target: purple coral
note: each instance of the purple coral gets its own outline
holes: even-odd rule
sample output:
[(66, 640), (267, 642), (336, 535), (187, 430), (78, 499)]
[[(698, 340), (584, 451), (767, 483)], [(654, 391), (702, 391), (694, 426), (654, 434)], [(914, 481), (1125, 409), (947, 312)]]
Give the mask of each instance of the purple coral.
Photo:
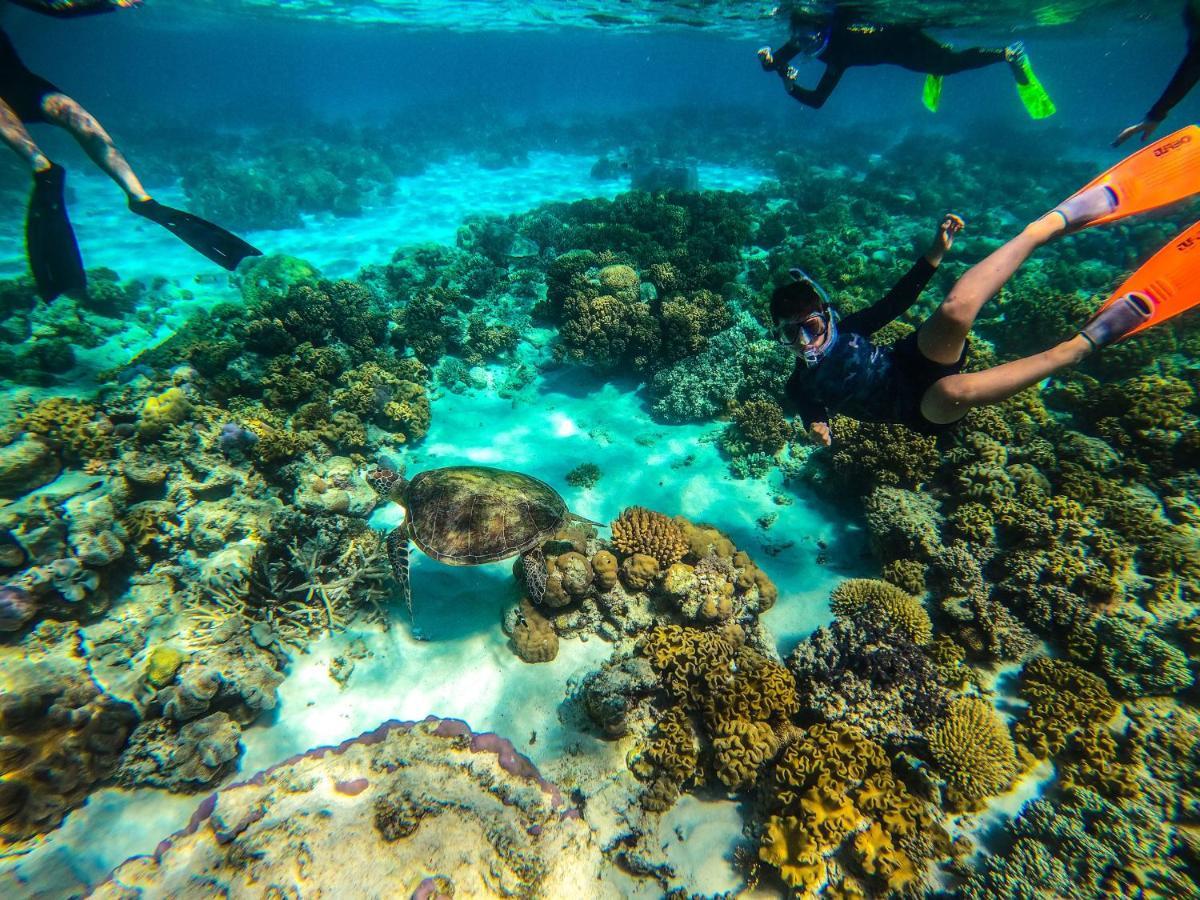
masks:
[(21, 587), (9, 584), (0, 586), (0, 632), (10, 632), (19, 630), (36, 615), (38, 607), (37, 601), (33, 594)]
[(228, 454), (247, 449), (258, 442), (258, 436), (252, 431), (236, 423), (229, 422), (222, 425), (217, 439), (222, 452)]

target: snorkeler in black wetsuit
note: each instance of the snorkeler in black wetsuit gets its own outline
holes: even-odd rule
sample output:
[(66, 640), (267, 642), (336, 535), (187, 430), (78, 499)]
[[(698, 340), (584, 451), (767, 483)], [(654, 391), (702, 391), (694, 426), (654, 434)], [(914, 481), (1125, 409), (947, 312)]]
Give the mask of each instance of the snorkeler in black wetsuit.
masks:
[(1200, 80), (1200, 0), (1187, 0), (1183, 14), (1184, 23), (1187, 33), (1187, 52), (1166, 89), (1141, 122), (1123, 129), (1114, 141), (1113, 146), (1119, 146), (1134, 135), (1140, 134), (1143, 143), (1149, 138), (1174, 107), (1185, 98)]
[[(26, 226), (27, 253), (39, 294), (48, 302), (63, 293), (83, 293), (86, 289), (86, 277), (64, 201), (65, 171), (46, 156), (25, 127), (32, 124), (54, 124), (71, 134), (94, 162), (126, 192), (130, 210), (161, 225), (208, 258), (231, 270), (245, 257), (261, 252), (218, 226), (190, 214), (163, 205), (151, 198), (103, 126), (82, 106), (50, 82), (28, 69), (20, 58), (7, 34), (0, 28), (0, 139), (29, 165), (34, 179)], [(12, 0), (17, 4), (39, 13), (64, 18), (102, 13), (138, 5), (142, 0)]]
[[(791, 282), (775, 289), (769, 304), (777, 339), (797, 357), (795, 369), (786, 386), (786, 396), (797, 408), (812, 439), (827, 446), (832, 442), (829, 415), (839, 411), (864, 421), (899, 423), (929, 435), (951, 430), (972, 408), (1000, 402), (1147, 325), (1157, 316), (1155, 302), (1135, 291), (1103, 306), (1078, 333), (1043, 352), (978, 371), (963, 372), (969, 351), (968, 335), (980, 311), (1036, 249), (1062, 236), (1139, 211), (1132, 203), (1124, 214), (1112, 189), (1102, 183), (1088, 187), (1030, 224), (1020, 233), (965, 273), (940, 305), (915, 331), (891, 346), (872, 344), (871, 336), (911, 308), (963, 227), (963, 220), (951, 214), (942, 219), (931, 248), (881, 301), (840, 321), (827, 296), (804, 272), (794, 268)], [(1183, 176), (1180, 192), (1195, 193), (1189, 177)]]
[[(789, 95), (808, 106), (819, 109), (837, 86), (847, 68), (855, 66), (893, 65), (934, 76), (945, 76), (1001, 63), (1009, 63), (1018, 79), (1022, 79), (1021, 64), (1024, 60), (1024, 50), (1020, 43), (997, 49), (977, 48), (957, 49), (937, 41), (914, 25), (882, 25), (858, 21), (845, 12), (837, 11), (827, 22), (815, 27), (801, 16), (793, 15), (791, 39), (776, 51), (767, 46), (757, 51), (764, 70), (778, 72)], [(788, 64), (799, 54), (825, 62), (826, 69), (816, 88), (808, 89), (796, 84), (797, 70)]]

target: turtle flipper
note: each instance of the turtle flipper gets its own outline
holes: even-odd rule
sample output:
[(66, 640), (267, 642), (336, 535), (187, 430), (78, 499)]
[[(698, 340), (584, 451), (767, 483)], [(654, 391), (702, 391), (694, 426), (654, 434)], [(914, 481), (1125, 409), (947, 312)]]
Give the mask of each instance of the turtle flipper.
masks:
[(389, 533), (386, 540), (386, 551), (394, 573), (404, 595), (406, 606), (412, 619), (412, 609), (411, 590), (409, 572), (409, 538), (407, 528), (399, 527)]
[(540, 603), (545, 593), (548, 575), (544, 554), (539, 546), (531, 548), (522, 555), (522, 561), (527, 589), (531, 600), (536, 604)]

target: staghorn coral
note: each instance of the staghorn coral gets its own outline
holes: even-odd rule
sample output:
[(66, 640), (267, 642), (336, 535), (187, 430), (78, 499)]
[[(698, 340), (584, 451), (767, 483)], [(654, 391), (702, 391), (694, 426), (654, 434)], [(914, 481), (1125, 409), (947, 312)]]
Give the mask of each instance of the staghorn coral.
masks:
[(929, 748), (933, 760), (948, 782), (947, 800), (952, 809), (976, 808), (990, 796), (1007, 790), (1017, 772), (1015, 749), (1007, 727), (997, 716), (990, 703), (978, 697), (964, 697), (951, 702), (947, 708), (944, 719), (935, 724), (928, 733)]
[(654, 558), (661, 567), (666, 568), (682, 559), (690, 548), (677, 524), (668, 517), (642, 507), (628, 507), (611, 523), (612, 542), (623, 555), (643, 554)]
[(831, 608), (835, 616), (885, 631), (893, 630), (919, 646), (932, 640), (932, 624), (928, 614), (918, 600), (890, 583), (875, 579), (850, 579), (839, 584), (831, 595)]

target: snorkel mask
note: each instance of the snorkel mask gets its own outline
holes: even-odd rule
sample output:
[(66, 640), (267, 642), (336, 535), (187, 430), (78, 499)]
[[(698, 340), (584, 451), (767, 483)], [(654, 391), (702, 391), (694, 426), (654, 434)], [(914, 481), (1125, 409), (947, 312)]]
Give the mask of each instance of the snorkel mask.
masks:
[[(782, 345), (790, 348), (802, 343), (804, 349), (801, 355), (808, 367), (817, 366), (837, 342), (838, 336), (836, 313), (831, 307), (828, 294), (818, 283), (799, 268), (791, 268), (788, 273), (795, 281), (808, 283), (815, 291), (821, 302), (821, 308), (800, 321), (780, 323), (777, 338)], [(813, 346), (822, 336), (826, 337), (820, 347)]]

